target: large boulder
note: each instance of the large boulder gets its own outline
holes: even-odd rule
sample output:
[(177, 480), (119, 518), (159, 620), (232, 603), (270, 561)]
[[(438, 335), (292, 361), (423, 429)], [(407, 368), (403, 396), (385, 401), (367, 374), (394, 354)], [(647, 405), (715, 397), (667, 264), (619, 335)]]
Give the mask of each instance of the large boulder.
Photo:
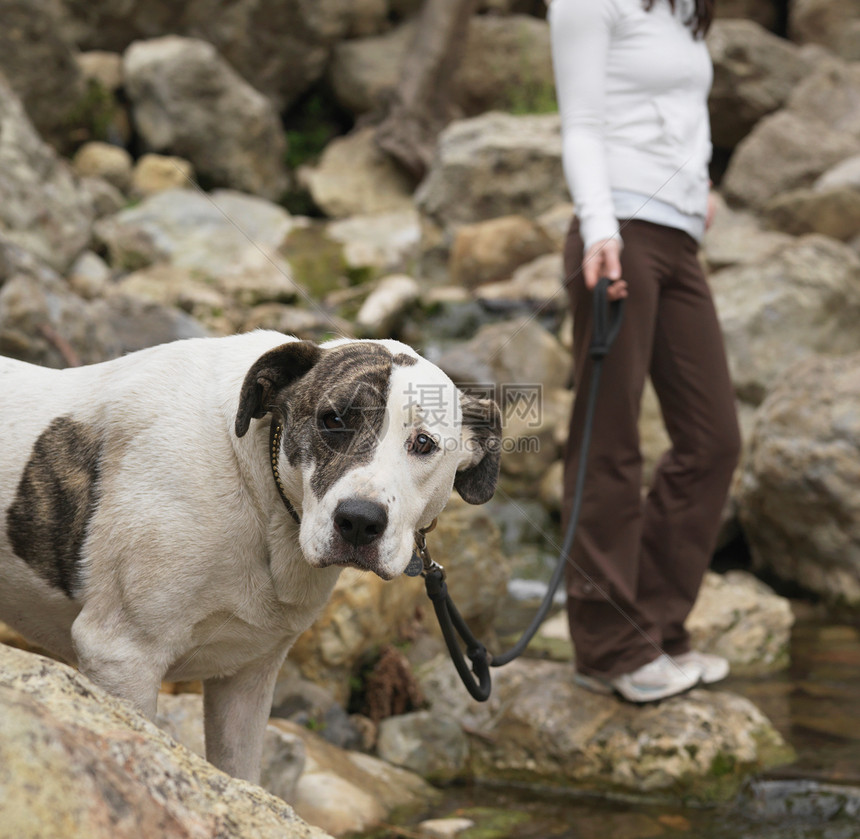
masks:
[(69, 167), (41, 140), (24, 111), (20, 100), (0, 74), (0, 197), (0, 232), (9, 240), (31, 252), (57, 271), (63, 271), (86, 246), (90, 237), (94, 211), (91, 201), (80, 189)]
[(341, 41), (334, 46), (328, 74), (328, 81), (339, 104), (346, 109), (358, 115), (381, 108), (387, 95), (396, 87), (401, 71), (401, 67), (415, 36), (415, 22), (410, 21), (382, 34), (369, 37)]
[(750, 211), (738, 210), (729, 207), (718, 193), (714, 192), (715, 210), (713, 222), (706, 233), (702, 243), (702, 256), (708, 268), (713, 271), (739, 264), (763, 262), (775, 256), (793, 242), (793, 237), (785, 233), (764, 229), (762, 220)]
[(818, 61), (815, 71), (807, 76), (794, 90), (785, 108), (761, 120), (752, 131), (739, 145), (731, 160), (722, 185), (727, 198), (732, 202), (760, 210), (779, 193), (796, 188), (808, 187), (827, 170), (844, 160), (855, 155), (860, 139), (860, 65), (832, 60)]
[(489, 781), (515, 781), (617, 794), (677, 796), (689, 800), (729, 799), (748, 775), (791, 758), (791, 752), (778, 732), (750, 701), (730, 693), (699, 690), (652, 705), (635, 706), (611, 696), (597, 695), (575, 685), (571, 664), (521, 658), (493, 671), (493, 693), (486, 703), (475, 703), (465, 694), (449, 661), (439, 658), (419, 671), (424, 692), (441, 710), (460, 718), (469, 736), (469, 767), (474, 776)]
[(816, 63), (815, 72), (810, 73), (793, 91), (787, 106), (794, 112), (818, 124), (851, 134), (856, 140), (860, 140), (860, 64), (856, 62), (844, 62), (832, 60)]
[(152, 836), (179, 839), (191, 836), (271, 837), (281, 839), (325, 839), (331, 835), (302, 821), (288, 804), (250, 783), (231, 778), (179, 744), (122, 701), (111, 696), (65, 665), (0, 645), (0, 799), (3, 803), (3, 836), (61, 839), (72, 836), (112, 839)]
[(480, 116), (451, 123), (440, 135), (435, 160), (415, 196), (419, 208), (442, 227), (448, 228), (505, 215), (517, 214), (535, 217), (569, 198), (562, 167), (560, 122), (557, 114), (534, 116), (516, 116), (499, 112), (490, 112)]
[(841, 357), (814, 357), (787, 370), (758, 411), (754, 433), (742, 466), (742, 479), (737, 496), (739, 515), (757, 567), (765, 569), (834, 601), (860, 605), (860, 353)]
[(214, 185), (231, 187), (273, 199), (279, 198), (287, 185), (285, 169), (286, 138), (277, 113), (266, 98), (251, 87), (207, 42), (174, 36), (134, 43), (125, 53), (123, 64), (126, 91), (131, 103), (136, 127), (147, 150), (172, 153), (187, 158), (194, 166), (199, 175)]
[(489, 15), (473, 17), (470, 22), (465, 52), (453, 80), (452, 98), (466, 115), (475, 115), (492, 110), (508, 111), (519, 114), (548, 112), (556, 109), (555, 90), (548, 23), (532, 16), (515, 14), (504, 16)]
[(564, 388), (568, 383), (570, 374), (570, 356), (555, 336), (533, 318), (500, 322), (482, 327), (472, 339), (449, 350), (437, 362), (456, 383), (463, 385), (480, 384), (493, 390), (491, 394), (500, 403), (522, 398), (527, 394), (539, 394), (542, 389)]
[(791, 629), (795, 621), (790, 602), (785, 598), (775, 594), (771, 588), (748, 572), (736, 570), (721, 575), (708, 571), (694, 606), (686, 622), (693, 648), (728, 658), (734, 675), (749, 674), (761, 675), (785, 669), (790, 663)]
[(532, 220), (520, 215), (507, 215), (462, 226), (456, 234), (452, 248), (449, 266), (452, 280), (472, 289), (484, 283), (509, 279), (517, 268), (553, 250), (553, 242), (544, 230)]
[[(262, 758), (261, 787), (293, 806), (298, 814), (309, 822), (336, 835), (369, 830), (388, 818), (395, 807), (424, 805), (435, 797), (435, 791), (417, 775), (387, 764), (370, 755), (347, 751), (333, 745), (308, 729), (283, 719), (272, 718), (267, 728)], [(157, 725), (198, 756), (204, 756), (204, 732), (201, 696), (192, 694), (160, 695)]]
[(384, 0), (297, 0), (287, 3), (282, 0), (238, 0), (227, 7), (219, 0), (190, 0), (179, 5), (172, 0), (101, 0), (97, 4), (86, 0), (63, 0), (70, 15), (74, 36), (81, 48), (122, 51), (133, 41), (158, 37), (173, 33), (202, 39), (212, 43), (232, 66), (250, 83), (269, 98), (278, 110), (284, 110), (322, 76), (328, 60), (332, 44), (345, 37), (360, 37), (383, 31), (388, 25), (389, 4)]
[(725, 338), (731, 374), (738, 396), (747, 403), (759, 404), (770, 389), (779, 383), (784, 372), (793, 362), (821, 353), (845, 354), (860, 350), (860, 260), (851, 248), (827, 237), (811, 234), (798, 239), (780, 253), (761, 263), (735, 266), (714, 274), (711, 279), (716, 303)]
[(297, 294), (288, 263), (277, 252), (297, 223), (283, 208), (263, 199), (229, 190), (218, 190), (211, 194), (189, 189), (174, 189), (159, 192), (116, 214), (99, 220), (95, 227), (96, 237), (108, 250), (112, 264), (118, 269), (135, 270), (162, 263), (190, 272), (222, 292), (240, 295), (245, 306), (271, 301), (288, 302)]
[(728, 19), (747, 19), (752, 20), (769, 30), (775, 29), (777, 25), (777, 5), (769, 0), (723, 0), (714, 6), (717, 19), (723, 18)]
[(747, 137), (739, 143), (732, 157), (721, 186), (728, 202), (761, 211), (775, 196), (788, 190), (809, 186), (828, 169), (856, 153), (858, 140), (852, 134), (788, 109), (783, 109), (762, 119)]
[(343, 218), (360, 214), (370, 214), (406, 211), (412, 207), (413, 183), (399, 167), (374, 144), (374, 128), (360, 128), (351, 134), (336, 138), (326, 146), (318, 165), (301, 169), (300, 178), (318, 207), (330, 218)]
[(842, 0), (792, 0), (788, 7), (789, 17), (789, 33), (792, 39), (801, 43), (813, 43), (822, 45), (846, 59), (855, 61), (860, 60), (860, 10), (855, 3), (847, 3)]
[(0, 353), (36, 364), (58, 368), (104, 361), (140, 349), (174, 340), (205, 336), (208, 332), (196, 321), (178, 309), (122, 295), (88, 301), (74, 293), (62, 279), (48, 269), (35, 272), (23, 271), (14, 275), (0, 287)]
[(769, 32), (753, 20), (716, 20), (706, 39), (714, 66), (714, 80), (709, 99), (713, 142), (716, 146), (731, 149), (748, 134), (759, 119), (783, 106), (796, 85), (811, 69), (810, 58), (793, 44)]
[[(542, 112), (555, 110), (555, 95), (548, 26), (546, 22), (529, 15), (474, 16), (470, 21), (463, 58), (453, 76), (451, 98), (460, 113), (471, 116), (493, 109), (513, 111), (517, 113)], [(328, 78), (340, 104), (358, 115), (373, 110), (383, 105), (386, 94), (399, 82), (403, 62), (415, 41), (416, 21), (410, 20), (388, 32), (367, 38), (341, 41), (334, 48)]]
[(0, 69), (23, 102), (27, 114), (43, 137), (58, 146), (66, 145), (70, 128), (84, 91), (82, 76), (76, 61), (74, 45), (67, 36), (56, 4), (48, 0), (1, 0), (0, 5)]

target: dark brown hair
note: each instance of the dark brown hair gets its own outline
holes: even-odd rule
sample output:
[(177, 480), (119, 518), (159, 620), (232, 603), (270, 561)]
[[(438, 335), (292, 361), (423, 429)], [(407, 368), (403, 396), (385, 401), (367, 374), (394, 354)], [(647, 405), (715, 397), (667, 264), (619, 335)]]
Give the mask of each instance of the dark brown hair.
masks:
[[(695, 0), (695, 10), (689, 19), (685, 22), (691, 29), (695, 37), (699, 38), (705, 36), (714, 18), (714, 12), (715, 0)], [(648, 11), (654, 6), (655, 0), (643, 0), (644, 8)], [(675, 10), (676, 0), (668, 0), (673, 10)]]

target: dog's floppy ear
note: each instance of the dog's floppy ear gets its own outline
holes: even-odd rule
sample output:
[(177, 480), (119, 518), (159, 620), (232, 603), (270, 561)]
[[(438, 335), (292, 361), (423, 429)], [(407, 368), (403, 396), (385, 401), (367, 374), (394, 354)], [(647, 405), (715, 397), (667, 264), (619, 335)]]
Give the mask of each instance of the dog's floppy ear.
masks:
[(462, 393), (460, 397), (462, 417), (462, 441), (466, 453), (461, 462), (454, 480), (454, 487), (465, 501), (472, 504), (486, 503), (494, 494), (499, 472), (501, 448), (501, 418), (498, 406), (492, 399), (481, 399)]
[(258, 359), (246, 374), (241, 390), (238, 410), (235, 422), (235, 430), (237, 437), (242, 437), (248, 430), (252, 418), (259, 419), (266, 415), (271, 409), (273, 397), (281, 390), (308, 372), (319, 361), (322, 351), (317, 345), (307, 341), (298, 340), (281, 345), (267, 352)]

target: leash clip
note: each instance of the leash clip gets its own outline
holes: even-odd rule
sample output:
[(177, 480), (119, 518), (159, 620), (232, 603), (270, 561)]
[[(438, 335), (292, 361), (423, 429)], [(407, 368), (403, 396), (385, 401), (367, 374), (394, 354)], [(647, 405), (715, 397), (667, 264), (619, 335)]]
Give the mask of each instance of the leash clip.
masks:
[(410, 561), (404, 573), (408, 576), (414, 577), (419, 576), (426, 577), (428, 573), (440, 572), (441, 580), (445, 578), (444, 566), (432, 560), (426, 541), (426, 534), (435, 529), (438, 519), (434, 519), (427, 527), (419, 529), (415, 534), (415, 547)]

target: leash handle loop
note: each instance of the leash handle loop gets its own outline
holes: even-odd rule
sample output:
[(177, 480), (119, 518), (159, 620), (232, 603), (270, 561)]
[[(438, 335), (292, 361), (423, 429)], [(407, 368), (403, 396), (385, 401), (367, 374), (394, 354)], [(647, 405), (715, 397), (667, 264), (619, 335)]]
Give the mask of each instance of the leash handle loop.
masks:
[(601, 276), (593, 292), (593, 313), (592, 338), (589, 352), (593, 360), (603, 359), (608, 353), (619, 332), (622, 320), (624, 305), (623, 299), (608, 302), (608, 289), (613, 281)]

